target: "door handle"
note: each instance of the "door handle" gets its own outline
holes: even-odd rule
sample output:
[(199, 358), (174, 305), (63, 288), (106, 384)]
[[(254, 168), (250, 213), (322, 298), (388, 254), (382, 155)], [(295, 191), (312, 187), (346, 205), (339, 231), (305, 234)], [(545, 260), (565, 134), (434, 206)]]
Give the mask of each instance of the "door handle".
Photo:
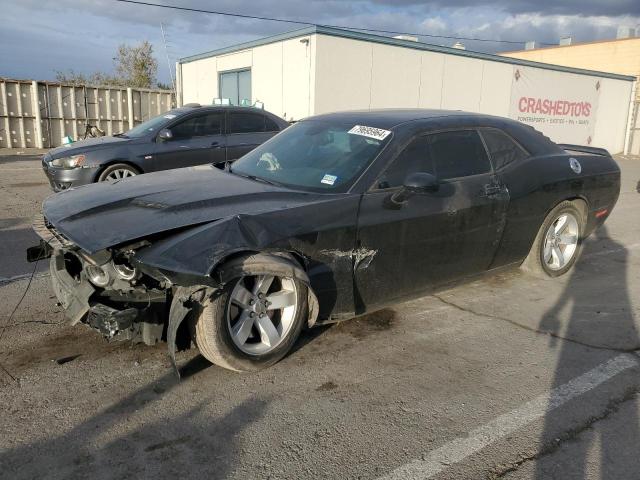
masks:
[(212, 142), (210, 146), (216, 148), (221, 148), (221, 146), (218, 141), (213, 141), (215, 142)]
[(485, 186), (484, 184), (482, 195), (488, 197), (494, 196), (498, 194), (502, 191), (502, 186), (501, 186), (497, 184), (486, 184)]

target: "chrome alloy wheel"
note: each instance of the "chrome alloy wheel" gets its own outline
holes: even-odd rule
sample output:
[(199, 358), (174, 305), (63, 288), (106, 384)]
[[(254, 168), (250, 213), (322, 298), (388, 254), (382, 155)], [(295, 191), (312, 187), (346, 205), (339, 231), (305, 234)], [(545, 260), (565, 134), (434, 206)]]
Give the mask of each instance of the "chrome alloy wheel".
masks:
[(227, 326), (234, 344), (243, 352), (250, 355), (264, 355), (276, 348), (287, 336), (293, 325), (297, 309), (298, 294), (295, 282), (290, 278), (267, 275), (243, 276), (232, 290), (226, 316)]
[(543, 251), (543, 260), (545, 265), (551, 270), (555, 271), (560, 270), (566, 266), (571, 260), (575, 254), (577, 249), (579, 236), (579, 225), (577, 219), (573, 214), (565, 212), (559, 215), (553, 223), (549, 227), (545, 235)]
[(121, 169), (116, 169), (110, 172), (109, 173), (105, 178), (105, 180), (116, 180), (124, 178), (136, 176), (136, 172), (134, 172), (128, 169), (123, 168)]

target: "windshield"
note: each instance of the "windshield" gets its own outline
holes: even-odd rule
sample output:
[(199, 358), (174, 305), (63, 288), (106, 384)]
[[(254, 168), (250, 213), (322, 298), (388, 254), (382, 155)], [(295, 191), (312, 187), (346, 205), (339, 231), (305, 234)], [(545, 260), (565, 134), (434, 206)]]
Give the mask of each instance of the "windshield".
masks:
[(161, 129), (169, 122), (177, 117), (177, 115), (171, 111), (148, 120), (136, 126), (125, 133), (126, 137), (137, 138), (153, 133), (157, 133)]
[(307, 120), (293, 125), (233, 163), (231, 172), (240, 175), (252, 177), (291, 187), (320, 191), (345, 192), (389, 141), (391, 131), (350, 124), (337, 124), (329, 121)]

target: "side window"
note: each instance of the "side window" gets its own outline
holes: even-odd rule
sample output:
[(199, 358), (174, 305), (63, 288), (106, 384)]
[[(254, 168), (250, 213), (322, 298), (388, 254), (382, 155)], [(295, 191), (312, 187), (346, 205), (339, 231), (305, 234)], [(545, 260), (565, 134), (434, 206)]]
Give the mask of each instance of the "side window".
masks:
[(385, 171), (379, 180), (377, 188), (389, 188), (402, 186), (405, 179), (409, 174), (417, 172), (424, 172), (434, 174), (434, 170), (432, 160), (429, 154), (429, 136), (423, 136), (412, 140)]
[(484, 129), (480, 131), (484, 139), (496, 170), (500, 169), (509, 164), (516, 161), (522, 160), (528, 157), (528, 153), (525, 151), (507, 135), (501, 131), (496, 129)]
[(280, 129), (276, 123), (271, 119), (269, 117), (265, 116), (265, 131), (270, 132), (276, 132), (280, 130)]
[(262, 114), (252, 113), (233, 112), (229, 114), (229, 124), (228, 133), (246, 133), (265, 132), (265, 118)]
[(491, 171), (491, 165), (480, 136), (475, 130), (461, 130), (434, 134), (430, 135), (430, 152), (435, 164), (436, 174), (439, 180), (443, 180), (485, 173)]
[(205, 136), (216, 135), (220, 135), (222, 128), (223, 114), (220, 112), (215, 112), (191, 117), (171, 127), (174, 139), (182, 139)]

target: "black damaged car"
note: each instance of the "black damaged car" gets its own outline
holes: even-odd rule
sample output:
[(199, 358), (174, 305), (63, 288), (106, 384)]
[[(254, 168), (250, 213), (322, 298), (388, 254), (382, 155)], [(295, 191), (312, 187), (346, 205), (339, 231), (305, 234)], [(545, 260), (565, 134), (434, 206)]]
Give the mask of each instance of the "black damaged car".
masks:
[(128, 339), (152, 344), (166, 338), (173, 359), (178, 326), (186, 319), (192, 339), (206, 358), (222, 367), (239, 371), (255, 370), (270, 366), (288, 353), (303, 328), (343, 320), (497, 270), (522, 266), (552, 278), (566, 273), (578, 258), (582, 241), (608, 217), (618, 198), (621, 171), (605, 149), (557, 145), (531, 127), (507, 119), (468, 113), (427, 110), (390, 110), (336, 113), (313, 117), (295, 124), (235, 162), (226, 172), (209, 165), (156, 173), (62, 192), (45, 200), (41, 221), (34, 227), (44, 240), (28, 251), (31, 261), (49, 256), (53, 288), (72, 323), (85, 323), (111, 339)]

